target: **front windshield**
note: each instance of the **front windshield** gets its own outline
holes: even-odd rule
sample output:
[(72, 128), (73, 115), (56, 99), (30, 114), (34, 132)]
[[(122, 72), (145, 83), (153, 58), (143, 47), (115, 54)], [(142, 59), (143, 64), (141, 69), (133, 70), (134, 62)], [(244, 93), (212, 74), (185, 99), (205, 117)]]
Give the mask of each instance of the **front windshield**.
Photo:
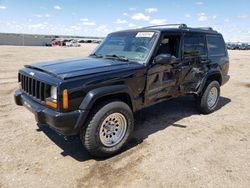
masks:
[(99, 56), (106, 57), (120, 57), (125, 58), (130, 61), (144, 62), (149, 54), (150, 51), (157, 37), (157, 33), (153, 32), (127, 31), (129, 32), (121, 32), (109, 34), (103, 42), (96, 50), (94, 54)]

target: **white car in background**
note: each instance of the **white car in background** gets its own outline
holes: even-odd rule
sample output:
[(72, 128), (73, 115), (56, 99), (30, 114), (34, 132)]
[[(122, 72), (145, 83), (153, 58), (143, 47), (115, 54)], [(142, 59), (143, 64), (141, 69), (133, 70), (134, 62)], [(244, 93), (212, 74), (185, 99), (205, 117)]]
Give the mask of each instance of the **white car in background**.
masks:
[(81, 45), (75, 40), (70, 40), (72, 41), (66, 42), (66, 46), (69, 47), (80, 47)]

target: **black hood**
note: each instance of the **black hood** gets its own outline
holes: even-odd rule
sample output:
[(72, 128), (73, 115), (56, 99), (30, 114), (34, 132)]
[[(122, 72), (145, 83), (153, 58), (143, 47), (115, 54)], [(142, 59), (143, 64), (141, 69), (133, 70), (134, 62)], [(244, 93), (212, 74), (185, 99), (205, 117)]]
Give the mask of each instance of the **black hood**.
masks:
[(104, 72), (120, 70), (133, 69), (135, 69), (143, 66), (142, 64), (136, 63), (124, 62), (116, 60), (111, 59), (95, 58), (87, 57), (89, 58), (77, 59), (72, 59), (60, 60), (45, 62), (29, 65), (25, 65), (25, 67), (35, 69), (55, 76), (61, 79), (65, 79), (75, 77), (87, 75), (91, 74), (95, 74)]

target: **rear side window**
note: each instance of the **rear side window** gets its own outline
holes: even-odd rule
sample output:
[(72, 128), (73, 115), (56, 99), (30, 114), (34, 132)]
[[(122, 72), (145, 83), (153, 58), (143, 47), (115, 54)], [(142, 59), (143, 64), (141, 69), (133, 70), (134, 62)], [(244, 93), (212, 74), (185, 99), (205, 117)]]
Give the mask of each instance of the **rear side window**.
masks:
[(208, 50), (208, 54), (212, 56), (224, 56), (226, 55), (225, 48), (225, 43), (222, 37), (218, 35), (208, 35), (207, 38), (207, 44)]
[(184, 38), (184, 56), (197, 56), (206, 55), (205, 38), (205, 36), (199, 35), (185, 35)]

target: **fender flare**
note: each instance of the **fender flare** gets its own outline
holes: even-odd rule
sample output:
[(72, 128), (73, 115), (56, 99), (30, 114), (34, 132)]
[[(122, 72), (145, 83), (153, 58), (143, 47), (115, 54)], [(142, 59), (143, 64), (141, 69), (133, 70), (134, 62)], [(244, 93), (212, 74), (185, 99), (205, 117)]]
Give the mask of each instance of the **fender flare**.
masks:
[(125, 93), (129, 95), (132, 105), (133, 109), (134, 107), (133, 100), (132, 100), (128, 86), (124, 85), (115, 85), (111, 86), (107, 86), (94, 89), (88, 92), (81, 103), (79, 107), (80, 110), (86, 110), (86, 111), (91, 109), (95, 102), (102, 97), (114, 94)]
[(222, 78), (221, 73), (221, 72), (217, 70), (218, 71), (213, 71), (206, 74), (203, 78), (199, 87), (198, 88), (196, 93), (198, 94), (202, 92), (204, 88), (209, 77), (216, 75), (219, 75), (220, 79), (220, 82)]

